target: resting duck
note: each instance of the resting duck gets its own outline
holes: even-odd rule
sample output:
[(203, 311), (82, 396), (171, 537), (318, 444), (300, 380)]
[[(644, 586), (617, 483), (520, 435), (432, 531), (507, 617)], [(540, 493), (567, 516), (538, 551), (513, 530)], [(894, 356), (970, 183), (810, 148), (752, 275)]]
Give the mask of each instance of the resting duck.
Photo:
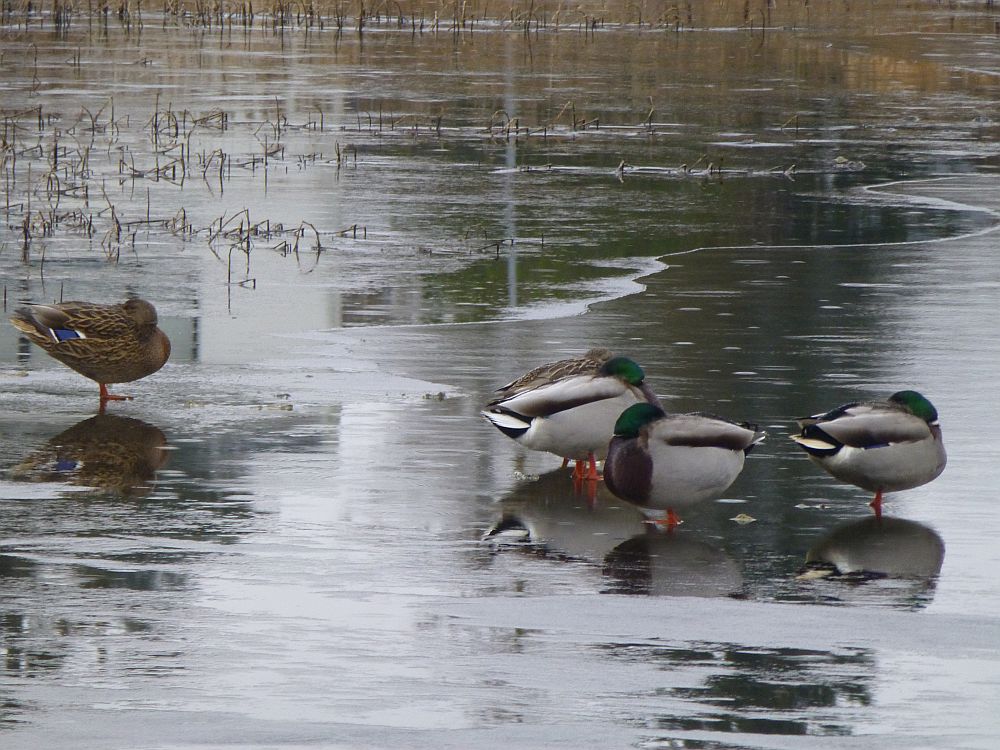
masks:
[(746, 454), (766, 436), (753, 424), (737, 423), (705, 413), (668, 414), (656, 404), (640, 403), (627, 408), (616, 421), (604, 468), (606, 486), (617, 496), (643, 509), (649, 517), (671, 529), (681, 522), (675, 510), (690, 507), (702, 502), (719, 498), (742, 471)]
[(503, 433), (528, 449), (553, 453), (566, 459), (576, 460), (578, 472), (582, 471), (582, 462), (588, 462), (586, 479), (598, 480), (596, 461), (604, 458), (616, 419), (626, 407), (641, 402), (658, 403), (658, 399), (645, 382), (645, 374), (638, 364), (626, 357), (605, 357), (606, 350), (591, 350), (585, 357), (575, 360), (564, 360), (537, 368), (498, 390), (504, 395), (488, 404), (482, 415)]
[(99, 384), (102, 410), (108, 400), (124, 400), (132, 397), (108, 394), (107, 385), (137, 380), (158, 371), (170, 356), (169, 338), (157, 327), (157, 314), (153, 304), (134, 297), (121, 304), (105, 305), (86, 302), (67, 302), (53, 305), (35, 304), (20, 308), (9, 318), (15, 327), (52, 357)]
[(790, 436), (813, 460), (835, 478), (876, 493), (870, 505), (880, 518), (883, 492), (910, 489), (928, 483), (943, 472), (947, 459), (936, 409), (927, 398), (912, 389), (893, 393), (887, 400), (848, 403), (826, 413), (798, 419), (800, 433)]

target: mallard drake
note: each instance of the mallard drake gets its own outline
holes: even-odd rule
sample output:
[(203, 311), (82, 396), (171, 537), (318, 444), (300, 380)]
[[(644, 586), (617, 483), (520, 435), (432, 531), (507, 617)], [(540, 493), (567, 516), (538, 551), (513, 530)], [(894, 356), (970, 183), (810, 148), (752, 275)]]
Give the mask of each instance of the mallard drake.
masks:
[(880, 517), (883, 492), (910, 489), (930, 482), (944, 471), (947, 459), (936, 409), (927, 398), (912, 389), (893, 393), (887, 400), (848, 403), (828, 412), (798, 419), (800, 433), (790, 436), (808, 455), (811, 459), (835, 478), (875, 493), (870, 505)]
[(106, 388), (108, 384), (134, 381), (156, 372), (164, 365), (170, 354), (170, 340), (157, 326), (157, 314), (153, 304), (134, 297), (121, 304), (105, 305), (86, 302), (67, 302), (53, 305), (35, 304), (19, 308), (9, 319), (15, 327), (52, 357), (99, 384), (102, 409), (108, 400), (124, 400), (132, 397), (111, 395)]
[(690, 507), (698, 503), (719, 498), (741, 472), (746, 454), (766, 436), (753, 424), (737, 423), (712, 415), (701, 413), (667, 414), (660, 406), (650, 403), (639, 403), (629, 407), (617, 418), (604, 469), (606, 486), (617, 496), (639, 507), (655, 520), (672, 528), (680, 522), (675, 510)]
[(589, 463), (587, 479), (598, 479), (596, 461), (604, 458), (616, 418), (626, 407), (639, 402), (659, 402), (645, 381), (645, 375), (641, 367), (631, 359), (619, 356), (603, 359), (604, 350), (592, 350), (580, 360), (565, 360), (538, 368), (499, 389), (505, 395), (489, 403), (481, 414), (503, 433), (528, 449), (553, 453), (564, 458)]

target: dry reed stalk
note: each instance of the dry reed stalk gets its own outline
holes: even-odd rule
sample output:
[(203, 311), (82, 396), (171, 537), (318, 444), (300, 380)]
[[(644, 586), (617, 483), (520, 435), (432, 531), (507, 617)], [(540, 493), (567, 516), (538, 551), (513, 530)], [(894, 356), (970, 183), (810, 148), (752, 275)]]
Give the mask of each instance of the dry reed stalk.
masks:
[[(324, 28), (328, 23), (341, 33), (351, 27), (359, 34), (376, 27), (410, 30), (412, 34), (431, 32), (473, 33), (477, 26), (491, 23), (502, 29), (527, 34), (548, 30), (556, 31), (575, 25), (590, 36), (608, 24), (636, 28), (662, 27), (677, 30), (683, 28), (742, 25), (751, 28), (801, 24), (802, 16), (836, 17), (837, 6), (814, 8), (817, 4), (775, 3), (771, 0), (744, 0), (743, 4), (726, 0), (714, 3), (671, 0), (636, 0), (612, 4), (604, 0), (423, 0), (271, 0), (271, 4), (256, 8), (250, 0), (162, 0), (159, 7), (165, 25), (169, 19), (208, 29), (230, 30), (235, 25), (247, 30), (257, 25), (275, 30), (289, 28)], [(6, 0), (0, 4), (0, 18), (7, 24), (51, 23), (57, 33), (65, 34), (80, 17), (107, 27), (114, 18), (126, 33), (143, 28), (142, 1), (138, 0), (53, 0), (50, 10), (29, 0)]]

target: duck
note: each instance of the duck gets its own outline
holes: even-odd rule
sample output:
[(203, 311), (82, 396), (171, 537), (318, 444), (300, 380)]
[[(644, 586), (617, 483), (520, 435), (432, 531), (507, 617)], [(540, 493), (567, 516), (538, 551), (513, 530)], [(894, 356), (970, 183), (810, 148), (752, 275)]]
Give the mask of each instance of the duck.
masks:
[(645, 372), (634, 360), (623, 356), (612, 356), (607, 350), (593, 349), (577, 360), (563, 360), (538, 367), (499, 389), (500, 396), (487, 404), (481, 415), (504, 434), (528, 449), (552, 453), (565, 459), (576, 461), (576, 474), (592, 481), (600, 479), (596, 463), (605, 457), (616, 419), (626, 407), (637, 403), (660, 402), (645, 380)]
[(614, 495), (640, 508), (652, 522), (671, 530), (682, 522), (676, 511), (720, 497), (742, 471), (746, 455), (767, 436), (751, 423), (739, 423), (708, 413), (667, 413), (658, 403), (637, 403), (624, 410), (616, 420), (604, 467), (604, 483)]
[(20, 308), (10, 318), (11, 323), (31, 341), (55, 359), (99, 384), (101, 410), (109, 400), (131, 400), (130, 396), (115, 395), (108, 392), (107, 385), (138, 380), (159, 370), (170, 357), (170, 340), (159, 328), (156, 309), (150, 302), (139, 298), (131, 298), (120, 304), (100, 304), (91, 302), (73, 301), (56, 304), (30, 304)]
[(947, 459), (937, 410), (925, 396), (913, 389), (895, 392), (885, 400), (862, 401), (845, 404), (825, 413), (797, 419), (800, 431), (790, 437), (812, 460), (836, 479), (876, 494), (870, 504), (877, 517), (881, 517), (883, 493), (915, 488), (930, 482), (943, 472)]

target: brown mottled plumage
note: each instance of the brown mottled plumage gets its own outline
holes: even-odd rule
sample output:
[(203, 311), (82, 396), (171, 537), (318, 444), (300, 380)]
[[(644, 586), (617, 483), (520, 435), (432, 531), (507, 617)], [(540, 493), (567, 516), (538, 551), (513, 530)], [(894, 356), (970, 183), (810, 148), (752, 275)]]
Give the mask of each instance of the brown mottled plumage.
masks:
[(10, 319), (15, 327), (52, 357), (99, 384), (102, 406), (106, 401), (127, 398), (108, 394), (106, 384), (130, 382), (154, 373), (162, 367), (170, 355), (170, 340), (157, 326), (157, 315), (154, 306), (145, 300), (134, 298), (120, 304), (106, 305), (84, 302), (69, 302), (51, 305), (29, 305), (19, 309)]
[(505, 397), (545, 384), (551, 383), (562, 378), (583, 374), (595, 374), (605, 362), (611, 359), (613, 355), (611, 351), (602, 347), (597, 347), (589, 350), (583, 356), (556, 361), (538, 366), (511, 382), (496, 390)]

